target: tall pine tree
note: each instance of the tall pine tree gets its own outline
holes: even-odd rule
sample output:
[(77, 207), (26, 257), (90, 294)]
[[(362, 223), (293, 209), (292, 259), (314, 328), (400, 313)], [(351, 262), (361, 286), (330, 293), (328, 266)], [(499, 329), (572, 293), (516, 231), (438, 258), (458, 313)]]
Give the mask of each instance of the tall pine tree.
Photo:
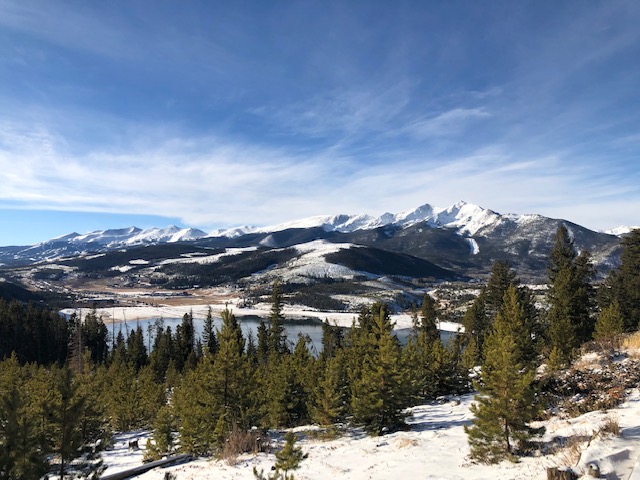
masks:
[(512, 285), (505, 296), (505, 307), (497, 314), (492, 331), (487, 338), (485, 344), (485, 359), (482, 369), (481, 381), (476, 384), (478, 392), (471, 410), (475, 417), (471, 427), (465, 427), (471, 451), (471, 457), (484, 463), (495, 463), (505, 459), (513, 459), (519, 443), (531, 437), (527, 423), (533, 419), (538, 409), (535, 399), (533, 384), (534, 372), (522, 348), (528, 333), (522, 320), (523, 308), (517, 301), (517, 292)]
[(399, 343), (397, 337), (392, 333), (393, 327), (387, 305), (375, 304), (369, 308), (364, 310), (359, 317), (358, 337), (352, 359), (353, 377), (351, 384), (351, 405), (354, 422), (363, 426), (367, 432), (378, 435), (387, 430), (392, 431), (403, 426), (405, 417), (402, 410), (407, 407), (410, 389), (403, 368)]
[(593, 276), (593, 271), (588, 253), (584, 253), (578, 256), (574, 243), (566, 226), (562, 224), (557, 231), (554, 245), (550, 255), (548, 301), (550, 305), (547, 318), (548, 329), (549, 350), (556, 363), (565, 364), (571, 361), (574, 352), (582, 343), (591, 339), (595, 323), (591, 314), (594, 299), (593, 290), (590, 283)]

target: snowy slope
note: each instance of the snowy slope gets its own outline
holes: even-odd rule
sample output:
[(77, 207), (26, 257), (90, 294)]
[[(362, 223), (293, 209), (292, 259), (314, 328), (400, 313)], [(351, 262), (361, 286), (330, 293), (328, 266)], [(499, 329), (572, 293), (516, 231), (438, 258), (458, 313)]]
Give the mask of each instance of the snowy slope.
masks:
[(346, 249), (357, 248), (357, 246), (350, 244), (336, 244), (320, 240), (294, 246), (300, 255), (285, 263), (267, 271), (254, 274), (257, 277), (278, 278), (290, 283), (310, 283), (322, 278), (351, 278), (363, 272), (357, 272), (345, 266), (326, 262), (326, 255)]
[[(576, 471), (585, 473), (588, 463), (597, 462), (606, 478), (638, 478), (634, 466), (640, 452), (640, 439), (637, 433), (640, 414), (640, 396), (635, 388), (627, 401), (619, 407), (606, 412), (596, 411), (568, 420), (553, 417), (540, 425), (546, 427), (545, 442), (555, 437), (584, 439), (575, 446), (562, 449), (556, 453), (522, 458), (517, 464), (506, 461), (496, 465), (485, 465), (473, 463), (468, 459), (469, 449), (464, 428), (472, 419), (470, 408), (474, 398), (469, 394), (454, 402), (417, 406), (410, 409), (409, 430), (380, 437), (365, 436), (359, 429), (349, 429), (345, 435), (329, 441), (314, 439), (311, 434), (318, 428), (311, 426), (295, 429), (300, 438), (299, 445), (309, 456), (294, 473), (295, 478), (311, 480), (319, 479), (380, 480), (392, 479), (505, 480), (538, 480), (546, 477), (546, 467), (571, 466)], [(255, 478), (251, 470), (255, 467), (268, 473), (275, 462), (274, 454), (242, 455), (236, 465), (230, 465), (219, 459), (200, 459), (183, 465), (150, 471), (138, 477), (142, 480), (161, 480), (168, 471), (177, 477), (194, 480), (215, 479), (222, 480)], [(107, 468), (105, 475), (140, 464), (142, 456), (140, 451), (128, 452), (125, 443), (134, 433), (117, 436), (114, 450), (102, 454)], [(610, 416), (616, 417), (622, 430), (621, 437), (592, 436)], [(273, 432), (273, 438), (282, 446), (282, 432)], [(138, 433), (136, 438), (145, 439)]]

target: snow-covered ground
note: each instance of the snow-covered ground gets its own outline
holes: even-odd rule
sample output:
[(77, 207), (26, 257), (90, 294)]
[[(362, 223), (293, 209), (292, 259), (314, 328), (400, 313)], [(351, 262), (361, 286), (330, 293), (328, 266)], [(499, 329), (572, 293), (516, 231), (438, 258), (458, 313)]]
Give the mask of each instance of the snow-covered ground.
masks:
[[(601, 473), (610, 479), (640, 479), (640, 466), (632, 472), (640, 451), (640, 395), (635, 388), (623, 405), (608, 412), (592, 412), (570, 420), (552, 419), (543, 423), (547, 430), (543, 440), (550, 441), (555, 437), (573, 438), (582, 437), (584, 441), (551, 454), (523, 458), (517, 463), (505, 462), (491, 466), (473, 463), (468, 460), (469, 449), (463, 426), (472, 420), (469, 408), (473, 400), (472, 394), (444, 404), (425, 405), (412, 408), (409, 420), (410, 430), (379, 437), (369, 437), (357, 429), (348, 430), (346, 434), (333, 440), (325, 441), (315, 438), (312, 434), (317, 427), (298, 428), (299, 444), (309, 456), (295, 473), (295, 479), (348, 479), (352, 480), (379, 479), (419, 479), (481, 480), (508, 479), (521, 480), (546, 478), (546, 467), (568, 466), (585, 473), (588, 464), (594, 462), (600, 466)], [(174, 473), (177, 479), (205, 480), (253, 479), (253, 466), (268, 472), (275, 461), (274, 454), (242, 455), (234, 467), (219, 459), (199, 459), (187, 464), (150, 471), (138, 477), (142, 480), (161, 480), (166, 472)], [(134, 433), (116, 437), (115, 449), (103, 453), (105, 464), (109, 466), (105, 475), (141, 464), (142, 451), (128, 452), (127, 441)], [(616, 418), (621, 428), (620, 437), (593, 435), (608, 417)]]

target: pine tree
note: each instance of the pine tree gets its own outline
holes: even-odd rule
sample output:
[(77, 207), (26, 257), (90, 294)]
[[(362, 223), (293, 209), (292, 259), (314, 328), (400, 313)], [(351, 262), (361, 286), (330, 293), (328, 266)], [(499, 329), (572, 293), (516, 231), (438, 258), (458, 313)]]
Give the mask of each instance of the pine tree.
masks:
[(65, 475), (65, 469), (70, 461), (79, 456), (79, 448), (82, 444), (82, 434), (80, 427), (85, 399), (77, 394), (78, 388), (73, 379), (71, 370), (67, 367), (60, 369), (55, 369), (51, 372), (54, 377), (56, 386), (56, 401), (48, 406), (49, 418), (55, 429), (55, 452), (60, 456), (60, 478), (63, 479)]
[(40, 477), (47, 471), (46, 452), (43, 448), (42, 436), (38, 432), (37, 424), (38, 419), (28, 407), (29, 402), (28, 391), (25, 387), (28, 382), (24, 369), (18, 363), (16, 354), (0, 363), (0, 410), (0, 479), (29, 480)]
[(290, 470), (294, 470), (299, 468), (301, 462), (307, 458), (308, 458), (308, 454), (303, 453), (302, 449), (295, 446), (296, 438), (293, 432), (290, 431), (285, 434), (285, 444), (282, 450), (276, 453), (276, 470), (284, 473), (284, 479), (287, 480), (294, 478), (287, 475)]
[[(409, 337), (407, 345), (403, 351), (403, 362), (405, 366), (405, 370), (410, 373), (409, 381), (411, 385), (411, 395), (414, 402), (417, 403), (433, 398), (435, 391), (434, 381), (435, 377), (434, 344), (439, 339), (439, 335), (435, 325), (435, 321), (427, 318), (431, 317), (435, 319), (436, 315), (435, 309), (432, 309), (431, 315), (425, 315), (423, 306), (420, 319), (416, 312), (413, 313), (413, 327)], [(433, 331), (435, 328), (435, 336)]]
[(154, 372), (156, 382), (161, 383), (165, 381), (167, 375), (167, 371), (172, 360), (174, 347), (173, 337), (171, 332), (171, 328), (164, 329), (162, 319), (160, 319), (156, 325), (156, 333), (153, 348), (149, 356), (149, 363)]
[(614, 300), (610, 305), (601, 310), (596, 323), (594, 334), (594, 339), (607, 343), (611, 349), (617, 348), (619, 343), (618, 341), (619, 337), (624, 331), (624, 321), (618, 300)]
[(261, 319), (257, 328), (257, 347), (256, 354), (259, 365), (266, 365), (268, 361), (269, 355), (269, 336), (268, 329), (265, 323)]
[(486, 303), (484, 289), (467, 310), (463, 318), (463, 324), (465, 331), (465, 342), (467, 350), (465, 353), (466, 357), (466, 362), (469, 368), (482, 364), (482, 353), (484, 345), (485, 337), (489, 333), (491, 324), (488, 316), (485, 310)]
[(176, 328), (175, 343), (175, 347), (173, 351), (173, 358), (177, 371), (182, 372), (186, 369), (192, 369), (196, 367), (197, 359), (195, 352), (195, 331), (193, 321), (193, 312), (184, 313), (181, 324)]
[(108, 408), (104, 393), (108, 389), (106, 379), (106, 368), (104, 364), (98, 366), (94, 365), (91, 359), (91, 352), (85, 350), (84, 371), (75, 375), (75, 380), (78, 386), (77, 394), (84, 400), (80, 422), (80, 427), (83, 444), (88, 444), (101, 439), (106, 440), (110, 436), (111, 430), (106, 420), (107, 416)]
[(624, 322), (625, 331), (632, 331), (637, 330), (640, 322), (640, 229), (634, 229), (622, 239), (622, 250), (619, 267), (611, 272), (607, 279), (600, 304), (601, 309), (611, 304), (614, 299), (618, 301)]
[(139, 409), (140, 416), (139, 421), (141, 426), (148, 427), (154, 423), (160, 410), (167, 403), (167, 396), (165, 387), (163, 383), (158, 383), (155, 379), (154, 373), (150, 366), (145, 366), (138, 372), (137, 379), (137, 390), (139, 393), (138, 399), (139, 403)]
[(348, 409), (347, 375), (344, 350), (340, 349), (335, 355), (326, 359), (322, 365), (321, 372), (321, 376), (314, 391), (314, 401), (312, 409), (312, 420), (322, 425), (331, 425), (343, 419)]
[(273, 284), (271, 299), (271, 311), (269, 317), (268, 340), (269, 353), (283, 354), (288, 353), (287, 339), (285, 329), (283, 325), (284, 321), (282, 291), (280, 282), (276, 280)]
[(224, 440), (234, 427), (248, 428), (247, 415), (249, 395), (252, 384), (252, 376), (247, 363), (242, 355), (244, 348), (244, 340), (239, 324), (230, 309), (226, 308), (221, 312), (222, 322), (222, 328), (216, 333), (219, 340), (218, 352), (215, 357), (211, 379), (210, 389), (216, 409), (215, 414), (219, 419), (217, 437), (220, 441)]
[(367, 432), (378, 435), (387, 429), (394, 430), (403, 426), (405, 417), (402, 411), (408, 405), (409, 389), (402, 367), (400, 348), (397, 337), (392, 334), (392, 326), (387, 305), (375, 304), (368, 311), (363, 311), (359, 319), (362, 329), (358, 334), (355, 356), (360, 358), (359, 365), (352, 373), (353, 377), (351, 384), (351, 406), (355, 423), (363, 425)]
[(115, 362), (111, 364), (107, 372), (107, 377), (109, 386), (105, 394), (108, 403), (112, 428), (117, 431), (126, 431), (143, 425), (140, 398), (140, 390), (134, 366), (117, 356)]
[(484, 297), (485, 299), (485, 310), (488, 317), (493, 319), (502, 306), (504, 295), (510, 286), (519, 286), (519, 280), (507, 261), (503, 260), (498, 260), (493, 263), (491, 275), (488, 281)]
[[(475, 396), (476, 403), (472, 405), (471, 411), (476, 416), (471, 427), (465, 427), (471, 449), (471, 457), (485, 463), (495, 463), (507, 458), (512, 459), (519, 443), (529, 438), (530, 434), (527, 425), (534, 417), (537, 411), (533, 387), (534, 373), (530, 366), (522, 349), (522, 339), (528, 335), (518, 312), (515, 317), (507, 316), (522, 310), (521, 306), (501, 310), (496, 317), (493, 329), (485, 343), (485, 360), (482, 371), (482, 381), (475, 385), (479, 393)], [(517, 293), (511, 286), (505, 298), (512, 299), (517, 298)]]
[(321, 360), (323, 360), (335, 356), (337, 352), (342, 346), (344, 337), (343, 334), (343, 329), (335, 325), (331, 325), (326, 319), (322, 325), (322, 351), (319, 356)]
[(172, 453), (174, 446), (174, 438), (173, 433), (175, 429), (175, 422), (172, 405), (166, 403), (159, 411), (153, 422), (153, 429), (152, 436), (147, 442), (147, 448), (146, 457), (150, 460), (157, 460), (164, 456)]
[(294, 432), (287, 432), (285, 435), (285, 444), (282, 450), (276, 453), (276, 461), (274, 473), (265, 477), (263, 471), (258, 472), (254, 466), (253, 473), (257, 480), (294, 480), (294, 475), (287, 472), (298, 469), (301, 462), (308, 458), (308, 454), (304, 453), (301, 448), (295, 446), (296, 438)]
[(204, 321), (203, 328), (203, 334), (204, 350), (205, 354), (215, 355), (218, 349), (218, 342), (215, 334), (215, 330), (213, 320), (213, 316), (211, 306), (208, 307), (207, 315)]
[(83, 344), (91, 353), (91, 362), (98, 365), (106, 362), (108, 358), (108, 330), (101, 317), (97, 313), (95, 304), (91, 311), (86, 314), (81, 326), (82, 334), (84, 339)]
[(207, 455), (213, 452), (218, 441), (215, 436), (218, 419), (216, 413), (220, 405), (211, 390), (212, 381), (211, 377), (214, 370), (213, 359), (211, 355), (205, 355), (199, 362), (194, 370), (187, 371), (181, 384), (175, 389), (172, 401), (177, 422), (180, 441), (180, 447), (182, 451), (196, 455)]
[(550, 307), (548, 314), (548, 324), (549, 346), (550, 350), (555, 350), (558, 358), (563, 363), (568, 363), (571, 359), (574, 351), (584, 342), (590, 339), (592, 335), (594, 324), (591, 313), (594, 296), (590, 283), (593, 273), (589, 255), (585, 252), (578, 257), (574, 244), (565, 225), (561, 225), (557, 231), (554, 245), (550, 255), (548, 300)]
[(440, 337), (437, 323), (438, 319), (438, 310), (436, 302), (429, 294), (425, 294), (423, 302), (420, 311), (420, 320), (419, 329), (422, 331), (429, 341), (434, 341)]
[(136, 329), (131, 331), (127, 338), (127, 362), (132, 365), (136, 373), (148, 363), (148, 357), (146, 347), (144, 343), (144, 337), (142, 328), (139, 324)]

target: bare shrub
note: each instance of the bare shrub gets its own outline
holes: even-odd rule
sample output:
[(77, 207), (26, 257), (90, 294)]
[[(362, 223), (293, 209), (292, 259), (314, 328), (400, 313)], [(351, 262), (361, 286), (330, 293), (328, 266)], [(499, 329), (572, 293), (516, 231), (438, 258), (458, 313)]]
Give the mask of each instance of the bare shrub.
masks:
[(235, 426), (228, 436), (221, 453), (221, 458), (225, 460), (229, 465), (236, 465), (238, 456), (245, 453), (251, 453), (255, 454), (260, 451), (264, 451), (265, 447), (269, 442), (268, 435), (260, 430), (243, 430)]

